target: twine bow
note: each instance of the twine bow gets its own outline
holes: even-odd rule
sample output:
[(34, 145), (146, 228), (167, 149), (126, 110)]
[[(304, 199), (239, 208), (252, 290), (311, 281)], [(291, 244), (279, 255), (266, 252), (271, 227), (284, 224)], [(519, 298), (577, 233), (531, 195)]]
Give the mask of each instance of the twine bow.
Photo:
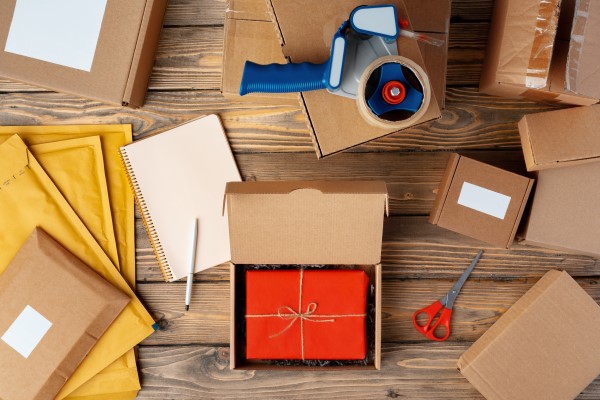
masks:
[(335, 322), (335, 318), (358, 317), (365, 317), (367, 313), (355, 314), (325, 314), (315, 315), (318, 305), (314, 301), (308, 304), (305, 312), (301, 312), (302, 304), (303, 280), (304, 270), (300, 268), (299, 296), (298, 311), (287, 305), (280, 306), (276, 314), (247, 314), (245, 318), (253, 318), (276, 317), (286, 320), (290, 320), (289, 324), (279, 332), (269, 336), (269, 340), (279, 336), (288, 331), (299, 319), (300, 323), (301, 349), (302, 360), (305, 360), (304, 352), (304, 321), (319, 323), (330, 323)]

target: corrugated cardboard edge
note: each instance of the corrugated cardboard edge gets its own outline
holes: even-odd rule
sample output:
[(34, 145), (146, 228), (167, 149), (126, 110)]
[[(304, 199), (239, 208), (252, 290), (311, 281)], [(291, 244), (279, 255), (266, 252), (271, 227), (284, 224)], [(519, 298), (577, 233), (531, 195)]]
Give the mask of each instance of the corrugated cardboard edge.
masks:
[(429, 217), (429, 222), (432, 224), (437, 225), (446, 201), (449, 190), (461, 157), (458, 153), (452, 153), (441, 181), (438, 187), (438, 193), (437, 193), (433, 208)]
[(530, 178), (528, 183), (527, 188), (522, 198), (518, 213), (510, 235), (506, 244), (506, 249), (510, 248), (514, 241), (521, 220), (527, 205), (528, 200), (534, 184), (535, 180)]
[(230, 272), (230, 352), (230, 360), (229, 365), (231, 370), (236, 369), (236, 348), (235, 344), (236, 328), (235, 320), (236, 310), (235, 304), (236, 282), (236, 271), (235, 264), (229, 262)]
[[(509, 327), (533, 304), (540, 299), (548, 287), (552, 286), (555, 282), (563, 276), (567, 272), (556, 270), (550, 270), (528, 291), (490, 328), (466, 351), (462, 354), (457, 362), (457, 369), (479, 390), (478, 385), (487, 385), (486, 381), (482, 378), (478, 371), (472, 365), (481, 355), (485, 353), (487, 348), (502, 336), (504, 331)], [(486, 387), (489, 391), (494, 391), (489, 385)]]
[(526, 115), (518, 122), (518, 131), (519, 129), (521, 143), (527, 171), (534, 171), (539, 169), (536, 163), (530, 136), (527, 115)]
[(167, 4), (167, 0), (148, 0), (145, 9), (142, 19), (128, 79), (123, 97), (123, 105), (134, 108), (141, 107), (144, 103), (152, 70), (154, 65), (155, 54), (157, 49), (163, 20), (165, 15)]
[(380, 263), (375, 266), (376, 277), (375, 298), (376, 305), (375, 318), (375, 353), (374, 366), (376, 370), (381, 370), (381, 359), (382, 323), (382, 267)]

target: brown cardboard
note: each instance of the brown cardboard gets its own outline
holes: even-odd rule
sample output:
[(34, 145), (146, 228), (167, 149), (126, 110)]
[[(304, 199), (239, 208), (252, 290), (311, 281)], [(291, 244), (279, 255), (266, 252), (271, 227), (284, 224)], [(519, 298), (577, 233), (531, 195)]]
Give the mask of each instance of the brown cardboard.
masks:
[(108, 327), (130, 300), (127, 296), (112, 286), (38, 228), (29, 238), (0, 277), (0, 333), (2, 337), (28, 304), (53, 324), (27, 359), (0, 339), (0, 356), (4, 365), (0, 370), (0, 397), (4, 399), (53, 399), (65, 382)]
[(255, 182), (229, 183), (226, 189), (232, 262), (238, 264), (376, 264), (381, 260), (383, 221), (387, 198), (385, 182), (371, 181), (359, 182), (289, 181), (285, 182)]
[[(262, 64), (279, 63), (284, 65), (287, 61), (282, 52), (280, 44), (274, 32), (270, 19), (264, 21), (244, 18), (248, 17), (253, 18), (259, 16), (269, 17), (266, 11), (266, 5), (264, 1), (258, 0), (253, 3), (259, 3), (263, 5), (264, 13), (249, 9), (253, 2), (247, 1), (242, 2), (238, 1), (231, 2), (225, 20), (225, 39), (221, 91), (224, 96), (234, 101), (265, 102), (269, 104), (282, 104), (298, 107), (300, 99), (298, 93), (258, 93), (251, 96), (240, 96), (239, 93), (244, 64), (247, 59)], [(246, 6), (243, 10), (230, 9), (232, 7), (241, 7)]]
[(140, 108), (143, 104), (153, 64), (167, 1), (163, 0), (108, 0), (92, 68), (90, 72), (75, 69), (11, 53), (4, 51), (10, 27), (16, 0), (8, 0), (0, 3), (0, 75), (7, 78), (47, 88), (53, 90), (62, 91), (114, 104)]
[[(429, 222), (444, 228), (478, 239), (496, 246), (507, 248), (512, 244), (533, 184), (533, 180), (471, 159), (454, 153), (450, 159), (439, 188)], [(504, 216), (500, 218), (477, 210), (471, 207), (467, 207), (458, 203), (465, 182), (510, 197)]]
[(575, 399), (600, 373), (600, 306), (565, 272), (551, 270), (520, 299), (478, 340), (458, 360), (458, 369), (481, 393), (487, 400), (530, 400), (535, 399), (554, 400)]
[[(239, 87), (244, 61), (249, 60), (265, 64), (272, 63), (284, 63), (288, 59), (299, 62), (303, 61), (322, 62), (329, 57), (329, 47), (334, 33), (342, 22), (347, 19), (351, 10), (358, 5), (382, 3), (378, 1), (324, 2), (313, 1), (298, 3), (282, 1), (268, 2), (275, 27), (271, 24), (269, 28), (274, 33), (273, 37), (268, 36), (264, 22), (264, 0), (237, 0), (229, 2), (226, 26), (222, 90), (223, 95), (234, 100), (254, 101), (264, 103), (298, 105), (291, 98), (298, 100), (297, 94), (255, 94), (239, 97)], [(299, 99), (305, 112), (318, 157), (322, 157), (391, 133), (387, 130), (370, 126), (359, 114), (355, 101), (330, 94), (325, 91), (304, 92)], [(400, 54), (413, 59), (427, 70), (433, 93), (432, 103), (437, 103), (422, 120), (437, 118), (441, 115), (439, 109), (444, 107), (445, 97), (447, 49), (450, 12), (450, 0), (436, 1), (405, 0), (407, 11), (399, 11), (399, 15), (405, 19), (410, 16), (411, 28), (445, 41), (444, 45), (437, 47), (404, 38), (400, 39)], [(401, 2), (387, 0), (383, 3), (392, 3), (405, 10)], [(335, 110), (336, 118), (332, 118), (329, 110)], [(304, 12), (307, 8), (318, 12)]]
[(582, 107), (525, 115), (518, 124), (527, 170), (534, 171), (565, 166), (578, 165), (583, 163), (596, 162), (600, 159), (600, 136), (596, 133), (600, 125), (600, 104), (587, 107)]
[[(228, 183), (226, 190), (226, 199), (229, 222), (232, 259), (231, 268), (231, 343), (231, 369), (239, 369), (379, 369), (381, 356), (381, 245), (384, 213), (387, 209), (387, 190), (384, 182), (304, 181), (282, 181), (278, 182), (254, 182)], [(375, 357), (371, 364), (333, 367), (280, 366), (245, 360), (236, 351), (236, 329), (235, 318), (236, 312), (242, 312), (236, 303), (239, 279), (236, 264), (313, 264), (344, 265), (348, 268), (359, 268), (367, 272), (375, 289)]]
[(600, 241), (597, 236), (600, 231), (600, 216), (595, 212), (600, 194), (600, 163), (596, 162), (567, 167), (544, 170), (537, 173), (537, 181), (528, 217), (525, 220), (523, 232), (519, 233), (520, 242), (561, 250), (576, 252), (590, 255), (594, 257), (600, 257)]
[(600, 98), (600, 70), (598, 67), (598, 60), (600, 60), (600, 43), (598, 39), (600, 36), (600, 2), (588, 0), (577, 0), (574, 21), (573, 21), (569, 53), (567, 65), (567, 88), (576, 93), (596, 98)]
[[(566, 17), (560, 19), (561, 26), (550, 24), (542, 36), (536, 33), (541, 9), (546, 17), (552, 15), (549, 10), (541, 6), (541, 0), (497, 0), (495, 2), (486, 55), (483, 65), (479, 91), (493, 95), (515, 98), (522, 98), (539, 101), (579, 105), (590, 105), (598, 102), (598, 97), (589, 97), (571, 92), (566, 89), (566, 70), (569, 41), (564, 39), (564, 32), (571, 21)], [(546, 86), (538, 89), (526, 87), (527, 70), (534, 71), (536, 64), (530, 64), (532, 54), (548, 54), (532, 51), (541, 48), (550, 49), (555, 36), (559, 38), (554, 44), (548, 78)], [(550, 2), (555, 7), (555, 13), (563, 12), (567, 13), (574, 9), (571, 0), (564, 2), (564, 6), (559, 11), (560, 2), (554, 0)], [(546, 45), (540, 45), (539, 40), (545, 41)], [(548, 57), (542, 57), (546, 62)]]

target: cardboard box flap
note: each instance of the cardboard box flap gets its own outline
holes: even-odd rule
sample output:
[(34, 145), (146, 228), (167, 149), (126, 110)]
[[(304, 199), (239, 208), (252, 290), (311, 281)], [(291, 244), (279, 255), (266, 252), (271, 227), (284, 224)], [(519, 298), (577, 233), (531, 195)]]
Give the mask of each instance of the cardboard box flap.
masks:
[(600, 348), (596, 345), (600, 337), (600, 306), (565, 272), (551, 270), (519, 300), (474, 344), (459, 358), (458, 367), (462, 374), (489, 400), (539, 399), (554, 400), (575, 398), (600, 372)]
[(336, 264), (341, 265), (364, 264), (375, 264), (380, 263), (384, 212), (387, 208), (387, 190), (384, 182), (356, 182), (299, 181), (295, 182), (254, 182), (228, 183), (226, 190), (232, 262), (238, 264)]
[(600, 1), (578, 0), (576, 4), (576, 10), (572, 28), (566, 73), (567, 89), (580, 94), (596, 98), (600, 98), (600, 68), (598, 68), (598, 61), (600, 57)]

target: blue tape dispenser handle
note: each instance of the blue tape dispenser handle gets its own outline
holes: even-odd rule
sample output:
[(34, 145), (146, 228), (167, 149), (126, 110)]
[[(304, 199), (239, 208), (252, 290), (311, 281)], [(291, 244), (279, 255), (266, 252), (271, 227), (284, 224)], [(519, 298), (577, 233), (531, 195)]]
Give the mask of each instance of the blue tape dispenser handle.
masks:
[(322, 89), (326, 88), (327, 76), (329, 65), (329, 61), (322, 64), (315, 64), (306, 62), (297, 64), (277, 64), (261, 65), (246, 60), (244, 68), (240, 89), (240, 95), (245, 95), (251, 93), (283, 93), (309, 91)]

